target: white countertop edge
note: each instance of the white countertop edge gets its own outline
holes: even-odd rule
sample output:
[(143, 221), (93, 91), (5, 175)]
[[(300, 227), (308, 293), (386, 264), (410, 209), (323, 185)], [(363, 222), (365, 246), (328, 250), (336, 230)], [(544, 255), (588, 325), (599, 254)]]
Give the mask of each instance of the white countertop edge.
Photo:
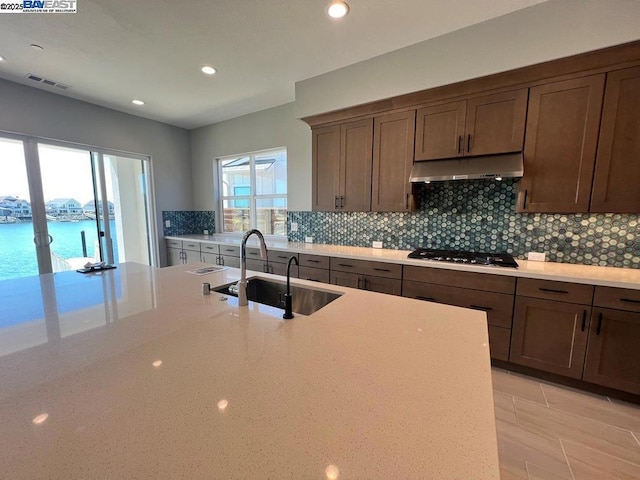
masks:
[[(267, 245), (270, 250), (325, 256), (337, 256), (348, 259), (374, 261), (431, 268), (537, 279), (640, 290), (640, 270), (633, 269), (551, 262), (537, 262), (517, 259), (519, 269), (438, 262), (407, 258), (410, 250), (397, 250), (295, 242), (266, 238)], [(166, 236), (165, 239), (180, 240), (190, 240), (207, 243), (240, 245), (242, 237), (230, 236), (216, 235), (188, 235)], [(248, 245), (257, 246), (257, 241), (250, 237)]]

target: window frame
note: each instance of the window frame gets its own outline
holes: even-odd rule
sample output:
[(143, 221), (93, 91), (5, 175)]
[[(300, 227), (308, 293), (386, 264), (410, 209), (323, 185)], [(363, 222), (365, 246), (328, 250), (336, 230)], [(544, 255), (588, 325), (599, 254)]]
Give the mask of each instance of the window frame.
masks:
[[(218, 184), (218, 219), (219, 233), (227, 235), (243, 235), (245, 232), (231, 231), (225, 231), (224, 210), (224, 205), (225, 201), (230, 201), (248, 200), (249, 204), (249, 228), (253, 229), (257, 228), (257, 200), (274, 199), (284, 199), (287, 205), (286, 210), (288, 212), (288, 168), (287, 169), (286, 192), (274, 194), (256, 194), (256, 168), (255, 160), (256, 156), (262, 156), (269, 153), (280, 154), (284, 154), (288, 166), (288, 162), (287, 147), (279, 147), (219, 157), (214, 160), (217, 166)], [(250, 179), (249, 186), (250, 190), (249, 195), (224, 195), (223, 162), (229, 160), (239, 159), (243, 157), (249, 157), (249, 175)], [(274, 237), (280, 239), (287, 237), (286, 226), (283, 234), (265, 234), (265, 236)]]

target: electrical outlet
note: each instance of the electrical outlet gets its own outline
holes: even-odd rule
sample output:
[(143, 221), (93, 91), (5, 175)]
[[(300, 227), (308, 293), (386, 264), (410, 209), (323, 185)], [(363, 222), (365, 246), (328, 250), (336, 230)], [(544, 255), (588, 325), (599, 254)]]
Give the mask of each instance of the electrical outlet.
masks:
[(372, 248), (376, 248), (381, 249), (383, 248), (383, 242), (381, 241), (373, 241), (372, 244)]
[(296, 222), (292, 222), (291, 225), (291, 232), (297, 232), (298, 230), (298, 223)]
[(305, 243), (313, 243), (313, 237), (308, 236), (306, 237), (305, 238)]
[(165, 222), (165, 226), (166, 228), (170, 228), (171, 224), (170, 220), (166, 220)]
[(527, 258), (531, 261), (537, 261), (544, 262), (546, 257), (546, 253), (542, 252), (529, 252)]
[(209, 235), (209, 231), (208, 230), (204, 230), (203, 233), (205, 235)]

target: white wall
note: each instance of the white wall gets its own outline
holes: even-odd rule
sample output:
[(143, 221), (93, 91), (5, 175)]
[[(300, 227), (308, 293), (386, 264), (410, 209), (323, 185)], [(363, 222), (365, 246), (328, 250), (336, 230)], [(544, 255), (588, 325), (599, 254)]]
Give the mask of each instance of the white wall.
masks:
[(296, 83), (295, 116), (299, 118), (474, 78), (640, 39), (640, 0), (551, 0), (528, 8), (367, 60), (332, 72)]
[(196, 210), (218, 210), (217, 195), (217, 171), (214, 171), (214, 159), (225, 156), (283, 146), (287, 148), (288, 210), (311, 210), (311, 132), (307, 124), (295, 119), (293, 102), (276, 107), (197, 129), (191, 131), (191, 148), (194, 206)]
[(147, 155), (151, 156), (156, 200), (157, 235), (161, 264), (165, 265), (165, 251), (162, 233), (161, 215), (163, 210), (190, 210), (194, 207), (191, 191), (191, 172), (189, 134), (187, 130), (123, 113), (0, 79), (0, 130), (16, 133)]

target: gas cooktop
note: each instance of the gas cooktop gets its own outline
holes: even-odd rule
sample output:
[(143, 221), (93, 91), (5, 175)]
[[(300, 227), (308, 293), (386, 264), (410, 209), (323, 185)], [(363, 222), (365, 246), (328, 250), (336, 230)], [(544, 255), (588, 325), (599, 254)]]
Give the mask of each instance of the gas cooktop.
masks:
[(409, 254), (408, 258), (447, 262), (467, 264), (484, 265), (505, 267), (518, 268), (518, 264), (510, 254), (503, 253), (499, 254), (493, 253), (475, 252), (455, 250), (443, 250), (423, 248), (419, 248)]

